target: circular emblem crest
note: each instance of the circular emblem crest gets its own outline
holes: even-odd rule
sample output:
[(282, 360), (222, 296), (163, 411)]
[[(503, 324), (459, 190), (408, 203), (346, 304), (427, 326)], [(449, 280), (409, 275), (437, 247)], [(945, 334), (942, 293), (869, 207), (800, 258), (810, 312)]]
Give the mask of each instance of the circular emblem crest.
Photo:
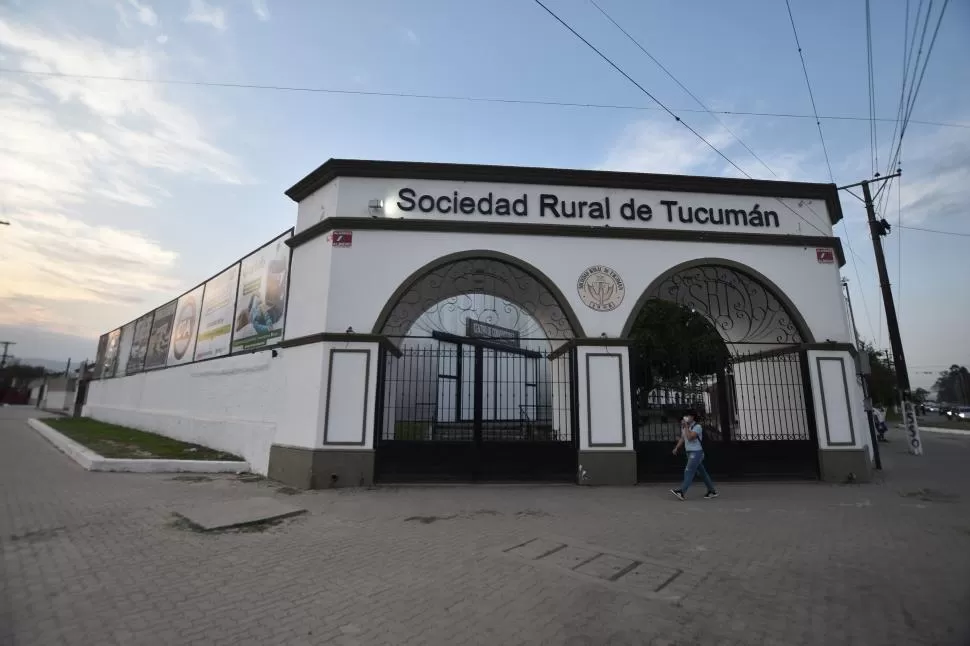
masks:
[(185, 354), (192, 339), (194, 333), (197, 320), (197, 310), (194, 297), (189, 296), (186, 301), (185, 305), (176, 322), (172, 341), (173, 347), (173, 354), (176, 360), (181, 360)]
[(583, 303), (595, 311), (611, 311), (616, 309), (623, 301), (625, 294), (625, 285), (619, 274), (607, 266), (595, 265), (588, 268), (580, 275), (577, 285), (577, 289)]

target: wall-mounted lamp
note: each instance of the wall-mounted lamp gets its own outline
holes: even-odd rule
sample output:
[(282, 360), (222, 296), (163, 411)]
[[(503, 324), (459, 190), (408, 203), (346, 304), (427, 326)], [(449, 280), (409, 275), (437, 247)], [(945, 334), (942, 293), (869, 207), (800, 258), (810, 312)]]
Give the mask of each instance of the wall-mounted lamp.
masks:
[(368, 206), (368, 210), (371, 216), (376, 218), (383, 216), (384, 202), (380, 199), (374, 199), (369, 201)]

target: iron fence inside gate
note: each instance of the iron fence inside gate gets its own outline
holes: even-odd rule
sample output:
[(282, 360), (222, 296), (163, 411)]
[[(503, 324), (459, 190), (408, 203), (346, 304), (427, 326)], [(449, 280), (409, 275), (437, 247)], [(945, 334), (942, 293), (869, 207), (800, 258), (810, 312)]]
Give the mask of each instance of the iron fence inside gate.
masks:
[(817, 477), (818, 470), (813, 411), (804, 355), (797, 350), (781, 348), (767, 351), (736, 352), (719, 359), (692, 357), (672, 362), (654, 362), (647, 356), (638, 356), (633, 379), (640, 480), (669, 478), (683, 469), (682, 458), (673, 458), (670, 451), (680, 434), (680, 421), (688, 411), (695, 411), (703, 428), (703, 442), (708, 470), (721, 477)]
[(576, 459), (573, 378), (574, 365), (571, 352), (550, 360), (548, 352), (504, 347), (500, 344), (469, 339), (461, 343), (437, 342), (417, 347), (403, 347), (400, 357), (388, 355), (385, 360), (381, 414), (378, 423), (378, 477), (382, 479), (567, 479), (573, 477)]

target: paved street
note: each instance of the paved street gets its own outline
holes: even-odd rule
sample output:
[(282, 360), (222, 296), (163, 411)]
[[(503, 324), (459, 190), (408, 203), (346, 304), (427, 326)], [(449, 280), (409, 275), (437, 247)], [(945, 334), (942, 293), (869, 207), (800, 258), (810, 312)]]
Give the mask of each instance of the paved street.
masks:
[[(773, 484), (725, 484), (718, 500), (675, 501), (663, 487), (585, 488), (570, 486), (401, 487), (288, 494), (272, 484), (225, 476), (199, 481), (167, 475), (89, 474), (54, 449), (23, 423), (32, 410), (0, 408), (0, 644), (162, 644), (544, 644), (929, 645), (967, 646), (970, 637), (970, 437), (925, 433), (925, 457), (909, 457), (899, 433), (884, 447), (886, 474), (873, 485)], [(272, 495), (309, 511), (263, 531), (199, 534), (174, 522), (171, 510), (187, 504)]]

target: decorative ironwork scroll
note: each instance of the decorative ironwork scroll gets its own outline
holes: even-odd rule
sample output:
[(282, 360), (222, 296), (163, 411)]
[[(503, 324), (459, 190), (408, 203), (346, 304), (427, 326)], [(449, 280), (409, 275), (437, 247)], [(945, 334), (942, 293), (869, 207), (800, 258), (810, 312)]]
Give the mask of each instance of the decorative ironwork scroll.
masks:
[(679, 304), (690, 308), (710, 320), (728, 343), (743, 343), (797, 344), (804, 340), (790, 313), (781, 302), (756, 279), (738, 270), (718, 265), (704, 265), (683, 270), (671, 275), (653, 289), (649, 297)]
[(572, 326), (557, 300), (545, 285), (530, 274), (508, 263), (492, 258), (467, 258), (445, 264), (430, 271), (420, 278), (399, 297), (382, 329), (382, 333), (389, 336), (400, 336), (465, 330), (468, 319), (515, 329), (523, 338), (542, 336), (551, 339), (569, 339), (574, 337)]

